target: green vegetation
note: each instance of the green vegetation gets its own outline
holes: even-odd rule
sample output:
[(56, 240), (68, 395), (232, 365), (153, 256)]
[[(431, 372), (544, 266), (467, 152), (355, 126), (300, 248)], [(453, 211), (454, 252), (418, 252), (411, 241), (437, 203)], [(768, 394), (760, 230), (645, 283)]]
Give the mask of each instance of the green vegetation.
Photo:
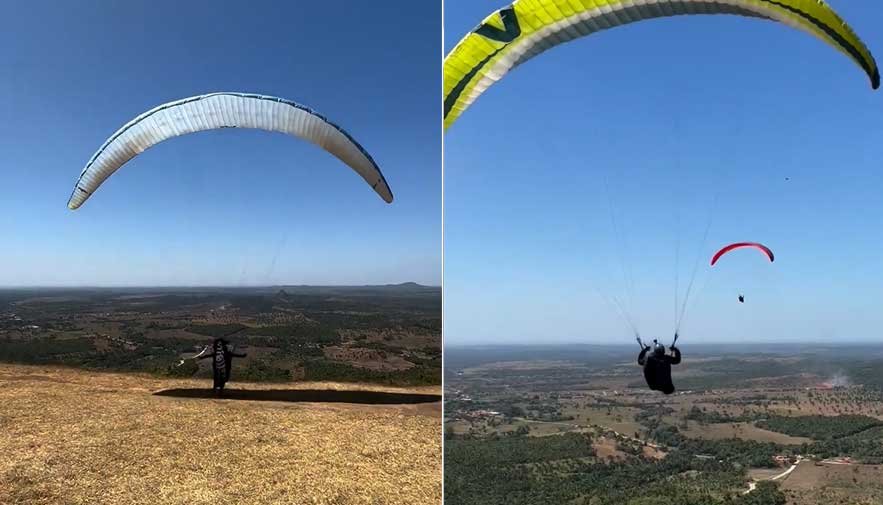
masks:
[[(369, 287), (310, 287), (215, 289), (186, 289), (0, 290), (0, 357), (0, 361), (25, 364), (52, 364), (127, 372), (144, 372), (177, 377), (209, 377), (208, 362), (177, 364), (182, 357), (193, 355), (213, 338), (226, 337), (249, 356), (235, 361), (233, 380), (283, 382), (302, 377), (302, 368), (308, 380), (372, 382), (405, 386), (441, 383), (440, 289), (415, 285)], [(328, 346), (350, 346), (357, 341), (359, 346), (381, 350), (380, 358), (354, 354), (338, 361), (329, 358)], [(365, 359), (388, 360), (384, 371), (368, 369), (377, 363), (360, 366)], [(390, 341), (378, 342), (378, 337), (396, 336)]]
[(858, 461), (868, 464), (883, 464), (883, 427), (878, 426), (853, 435), (837, 439), (818, 442), (805, 448), (805, 450), (821, 458), (849, 456)]
[(868, 387), (872, 387), (883, 392), (883, 373), (880, 372), (883, 370), (883, 360), (873, 360), (871, 361), (857, 363), (851, 366), (849, 371), (850, 375), (856, 383), (863, 384)]
[(292, 380), (292, 374), (290, 370), (274, 366), (264, 361), (250, 361), (246, 366), (235, 368), (236, 380), (255, 382), (286, 382)]
[(552, 503), (573, 503), (597, 505), (667, 505), (676, 504), (707, 505), (778, 505), (782, 496), (772, 484), (766, 486), (757, 496), (741, 497), (737, 490), (744, 488), (744, 473), (731, 463), (693, 457), (687, 450), (674, 450), (662, 461), (651, 460), (629, 453), (624, 461), (612, 463), (599, 462), (588, 435), (570, 433), (543, 437), (510, 436), (481, 439), (448, 436), (445, 445), (445, 480), (446, 502), (457, 505), (536, 505)]
[(740, 496), (734, 503), (734, 505), (785, 505), (787, 501), (785, 494), (781, 492), (775, 483), (767, 481), (768, 482), (760, 482), (752, 493)]
[(714, 411), (707, 411), (698, 407), (693, 406), (685, 418), (696, 421), (702, 424), (716, 424), (720, 423), (747, 422), (752, 420), (750, 416), (743, 416), (735, 417), (727, 415)]
[(27, 340), (14, 340), (7, 338), (0, 341), (0, 361), (30, 364), (64, 364), (76, 362), (78, 356), (95, 351), (92, 341), (86, 338), (39, 338)]
[(790, 454), (796, 452), (796, 448), (772, 443), (738, 439), (709, 440), (689, 438), (682, 435), (677, 427), (658, 422), (648, 422), (646, 433), (647, 437), (667, 447), (679, 450), (687, 454), (700, 455), (706, 455), (711, 459), (720, 460), (746, 467), (752, 467), (771, 468), (776, 466), (773, 457), (779, 454)]
[(319, 359), (307, 361), (305, 365), (305, 379), (312, 381), (370, 382), (374, 383), (397, 386), (414, 385), (432, 385), (439, 384), (441, 377), (441, 370), (440, 361), (435, 367), (419, 366), (400, 371), (377, 371), (353, 366), (348, 364)]
[(452, 451), (455, 456), (477, 464), (487, 464), (492, 465), (502, 462), (515, 465), (548, 461), (594, 457), (594, 451), (591, 437), (583, 434), (570, 433), (558, 436), (537, 438), (533, 437), (506, 436), (487, 439), (471, 439), (451, 438), (448, 442), (458, 450)]
[[(835, 359), (827, 352), (796, 354), (786, 345), (766, 355), (759, 351), (725, 359), (710, 354), (675, 371), (674, 383), (682, 394), (667, 396), (648, 393), (637, 366), (628, 366), (634, 359), (634, 349), (597, 348), (589, 346), (519, 348), (514, 346), (447, 353), (445, 415), (452, 421), (445, 433), (445, 502), (457, 505), (535, 505), (553, 503), (572, 505), (778, 505), (815, 502), (819, 488), (838, 489), (836, 503), (873, 503), (881, 484), (872, 477), (876, 469), (858, 464), (883, 464), (883, 391), (877, 390), (867, 366), (882, 347), (839, 347)], [(785, 471), (800, 456), (817, 462), (821, 469), (808, 462), (801, 464), (789, 477), (775, 481), (762, 481)], [(820, 463), (820, 459), (849, 456), (854, 466)], [(558, 414), (573, 418), (563, 423), (542, 423)], [(807, 478), (821, 480), (811, 491), (801, 487)], [(749, 474), (760, 480), (747, 495)], [(852, 474), (848, 484), (833, 475)]]
[(756, 422), (758, 427), (790, 435), (811, 438), (815, 440), (833, 440), (853, 435), (867, 430), (874, 427), (883, 426), (883, 421), (866, 416), (858, 415), (816, 416), (799, 416), (793, 417), (775, 416)]
[[(245, 326), (238, 324), (193, 324), (187, 328), (190, 332), (215, 338), (220, 337), (224, 337), (230, 335), (246, 328)], [(148, 325), (149, 329), (151, 325), (156, 325), (157, 323), (153, 322)]]
[(314, 324), (298, 324), (294, 325), (272, 326), (256, 328), (250, 328), (244, 332), (249, 335), (265, 337), (275, 337), (278, 339), (273, 342), (278, 342), (283, 344), (300, 343), (308, 342), (318, 344), (331, 344), (338, 343), (340, 339), (335, 329), (329, 326)]
[(170, 363), (176, 362), (177, 350), (159, 346), (140, 346), (129, 349), (118, 347), (100, 350), (95, 347), (93, 340), (85, 337), (71, 338), (56, 338), (51, 337), (26, 340), (10, 340), (0, 341), (0, 361), (27, 364), (44, 364), (77, 366), (85, 368), (114, 371), (134, 371), (165, 374)]
[(676, 383), (679, 390), (692, 390), (731, 389), (748, 386), (750, 381), (769, 377), (771, 369), (776, 369), (776, 376), (796, 376), (805, 371), (804, 365), (800, 363), (787, 363), (772, 359), (756, 360), (732, 359), (713, 361), (699, 367), (703, 373), (700, 375), (681, 378)]

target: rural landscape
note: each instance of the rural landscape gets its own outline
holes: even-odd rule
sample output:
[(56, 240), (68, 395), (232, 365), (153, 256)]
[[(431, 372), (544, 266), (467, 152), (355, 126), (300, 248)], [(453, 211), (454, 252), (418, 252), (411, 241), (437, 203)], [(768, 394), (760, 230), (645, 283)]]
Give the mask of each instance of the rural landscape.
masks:
[[(166, 503), (346, 504), (405, 504), (441, 501), (441, 375), (440, 288), (411, 284), (355, 287), (25, 289), (0, 291), (0, 454), (0, 504)], [(187, 360), (217, 336), (224, 336), (248, 356), (234, 362), (231, 381), (220, 399), (213, 394), (210, 362)]]
[(99, 370), (132, 371), (179, 377), (210, 377), (211, 364), (189, 361), (183, 366), (177, 366), (180, 359), (194, 355), (215, 337), (225, 337), (249, 355), (235, 367), (233, 381), (259, 382), (263, 381), (324, 380), (374, 383), (405, 386), (441, 384), (441, 288), (407, 284), (370, 287), (308, 287), (169, 289), (98, 289), (14, 290), (0, 291), (0, 361), (9, 363), (65, 365)]
[(684, 361), (672, 374), (679, 391), (668, 397), (647, 389), (635, 360), (638, 349), (608, 346), (518, 346), (445, 348), (445, 503), (469, 505), (566, 503), (584, 505), (718, 505), (878, 505), (883, 501), (883, 345), (819, 345), (695, 346), (683, 345)]

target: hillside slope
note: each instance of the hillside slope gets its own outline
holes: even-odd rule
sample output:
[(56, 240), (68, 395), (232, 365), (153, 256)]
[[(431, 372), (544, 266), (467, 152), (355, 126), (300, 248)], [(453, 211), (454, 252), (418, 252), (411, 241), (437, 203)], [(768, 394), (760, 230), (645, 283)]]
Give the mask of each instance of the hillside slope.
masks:
[(440, 395), (439, 388), (382, 388), (336, 383), (300, 383), (280, 385), (231, 383), (237, 398), (254, 398), (268, 401), (205, 398), (201, 391), (210, 386), (205, 380), (169, 380), (143, 375), (97, 373), (65, 368), (0, 364), (0, 504), (216, 504), (220, 503), (285, 504), (393, 504), (438, 503), (441, 498), (441, 402), (397, 404), (392, 401), (415, 402), (413, 393)]

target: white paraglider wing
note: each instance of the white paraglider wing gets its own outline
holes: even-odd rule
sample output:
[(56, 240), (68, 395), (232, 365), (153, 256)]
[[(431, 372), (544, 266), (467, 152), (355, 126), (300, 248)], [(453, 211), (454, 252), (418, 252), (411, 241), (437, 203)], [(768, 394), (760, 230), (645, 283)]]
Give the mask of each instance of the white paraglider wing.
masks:
[(263, 95), (239, 93), (211, 93), (166, 103), (140, 115), (122, 127), (101, 146), (82, 171), (67, 205), (72, 210), (81, 206), (107, 178), (131, 159), (152, 146), (170, 138), (200, 131), (227, 128), (248, 128), (285, 133), (314, 143), (338, 158), (358, 173), (385, 202), (392, 203), (393, 195), (379, 168), (370, 155), (343, 129), (309, 108), (285, 99)]

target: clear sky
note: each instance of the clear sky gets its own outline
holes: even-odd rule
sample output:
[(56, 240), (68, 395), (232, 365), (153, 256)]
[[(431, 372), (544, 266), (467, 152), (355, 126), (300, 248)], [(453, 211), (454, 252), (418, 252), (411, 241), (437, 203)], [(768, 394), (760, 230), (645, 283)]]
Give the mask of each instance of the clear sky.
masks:
[[(230, 1), (0, 2), (0, 164), (2, 168), (0, 286), (47, 285), (216, 285), (424, 283), (438, 285), (441, 281), (440, 5), (417, 1), (405, 9), (392, 2), (234, 2)], [(138, 114), (166, 101), (214, 91), (237, 91), (275, 95), (308, 105), (348, 130), (374, 157), (393, 190), (395, 202), (388, 206), (346, 165), (310, 143), (278, 134), (244, 130), (221, 130), (172, 139), (141, 154), (109, 179), (79, 211), (68, 211), (66, 204), (78, 175), (95, 150), (118, 128)]]
[[(620, 297), (644, 336), (670, 339), (674, 329), (676, 277), (682, 300), (697, 256), (701, 259), (682, 331), (682, 342), (883, 340), (883, 165), (883, 91), (872, 92), (866, 75), (845, 56), (805, 33), (772, 22), (729, 16), (691, 16), (647, 21), (613, 29), (557, 47), (522, 65), (486, 91), (445, 134), (445, 337), (447, 345), (477, 343), (628, 342), (635, 337), (607, 300)], [(877, 1), (831, 1), (880, 59), (883, 55), (883, 4)], [(446, 0), (445, 52), (494, 9), (505, 6), (503, 1)], [(709, 269), (711, 253), (725, 244), (743, 240), (765, 242), (778, 256), (771, 265), (757, 251), (737, 251)], [(710, 221), (707, 242), (701, 239)]]

